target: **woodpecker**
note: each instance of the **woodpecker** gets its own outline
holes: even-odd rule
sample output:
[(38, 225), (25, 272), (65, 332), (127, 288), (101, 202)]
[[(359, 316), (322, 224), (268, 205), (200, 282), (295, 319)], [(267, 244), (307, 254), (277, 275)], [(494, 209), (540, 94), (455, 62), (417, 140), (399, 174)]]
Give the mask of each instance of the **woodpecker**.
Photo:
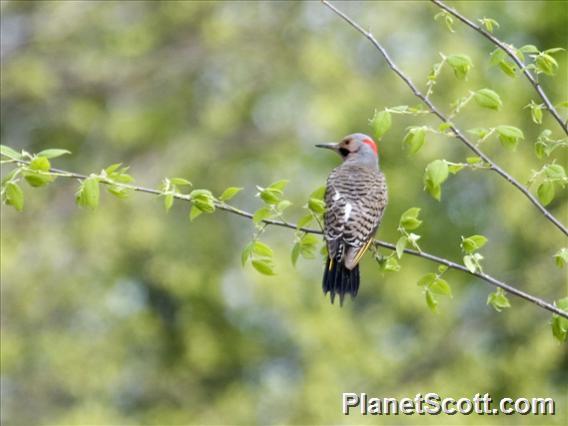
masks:
[(319, 144), (315, 147), (330, 149), (340, 155), (342, 163), (331, 172), (327, 180), (325, 195), (324, 236), (328, 251), (322, 286), (325, 296), (329, 291), (332, 304), (337, 293), (342, 306), (345, 294), (350, 294), (352, 298), (357, 295), (360, 280), (358, 263), (370, 245), (381, 221), (388, 200), (385, 176), (380, 170), (377, 146), (371, 137), (359, 132), (345, 137), (338, 143)]

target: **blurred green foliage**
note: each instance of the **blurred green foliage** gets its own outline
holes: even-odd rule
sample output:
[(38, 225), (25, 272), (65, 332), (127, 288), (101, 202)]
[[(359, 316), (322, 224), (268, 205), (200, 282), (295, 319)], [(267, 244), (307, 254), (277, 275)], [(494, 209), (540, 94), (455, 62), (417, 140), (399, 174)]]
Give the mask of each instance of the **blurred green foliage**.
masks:
[[(321, 297), (321, 264), (319, 260), (289, 262), (295, 233), (270, 227), (262, 238), (273, 247), (277, 276), (265, 276), (240, 263), (240, 253), (255, 231), (251, 221), (221, 212), (188, 221), (188, 205), (176, 202), (166, 216), (161, 199), (137, 193), (124, 202), (101, 193), (101, 206), (95, 211), (74, 208), (75, 182), (61, 179), (44, 189), (25, 187), (26, 203), (22, 213), (2, 205), (1, 272), (1, 419), (3, 424), (326, 424), (335, 423), (512, 424), (566, 424), (568, 367), (567, 349), (551, 337), (548, 312), (513, 298), (511, 308), (498, 313), (485, 303), (493, 287), (451, 270), (443, 276), (452, 286), (453, 297), (441, 300), (434, 315), (427, 308), (417, 279), (437, 268), (426, 260), (403, 257), (401, 272), (380, 272), (370, 255), (362, 263), (362, 292), (342, 309)], [(55, 147), (74, 153), (53, 161), (60, 168), (86, 173), (123, 161), (140, 184), (157, 187), (164, 176), (182, 176), (218, 195), (228, 186), (244, 187), (233, 203), (252, 211), (261, 206), (254, 187), (289, 178), (286, 194), (294, 203), (287, 216), (296, 221), (309, 194), (320, 185), (339, 159), (314, 150), (313, 144), (335, 140), (354, 131), (372, 132), (368, 123), (375, 109), (418, 102), (365, 39), (316, 2), (10, 2), (2, 2), (1, 144), (34, 152)], [(456, 140), (429, 134), (420, 152), (411, 157), (401, 146), (408, 126), (437, 125), (433, 117), (395, 116), (380, 145), (381, 164), (389, 183), (390, 203), (378, 237), (396, 242), (399, 216), (410, 207), (421, 207), (421, 248), (459, 262), (461, 236), (481, 234), (490, 238), (483, 250), (485, 271), (550, 301), (566, 296), (566, 270), (555, 267), (553, 256), (567, 241), (520, 193), (490, 171), (466, 171), (447, 179), (441, 203), (422, 191), (425, 165), (438, 158), (462, 163), (470, 153)], [(544, 127), (556, 138), (561, 136), (557, 123), (544, 111), (541, 126), (531, 121), (531, 110), (522, 108), (538, 97), (524, 78), (513, 79), (489, 63), (493, 45), (457, 22), (452, 33), (432, 17), (440, 10), (426, 2), (355, 2), (341, 5), (383, 42), (397, 63), (424, 89), (432, 65), (444, 55), (468, 55), (473, 63), (466, 81), (455, 78), (450, 68), (440, 70), (432, 99), (444, 109), (471, 90), (487, 88), (499, 93), (504, 106), (495, 112), (469, 103), (454, 120), (463, 129), (511, 124), (523, 130), (525, 138), (512, 153), (493, 139), (482, 148), (523, 183), (548, 160), (535, 157), (533, 144)], [(341, 413), (341, 392), (365, 392), (374, 396), (404, 397), (429, 392), (456, 398), (487, 392), (493, 397), (554, 397), (558, 415), (544, 418), (531, 416), (344, 417)], [(518, 46), (530, 43), (542, 49), (565, 45), (568, 33), (566, 2), (480, 2), (452, 3), (470, 17), (498, 20), (497, 36)], [(558, 77), (541, 76), (542, 84), (555, 102), (566, 100), (566, 53), (557, 55)], [(547, 207), (566, 224), (567, 205), (563, 191)], [(558, 149), (550, 156), (565, 166), (566, 154)]]

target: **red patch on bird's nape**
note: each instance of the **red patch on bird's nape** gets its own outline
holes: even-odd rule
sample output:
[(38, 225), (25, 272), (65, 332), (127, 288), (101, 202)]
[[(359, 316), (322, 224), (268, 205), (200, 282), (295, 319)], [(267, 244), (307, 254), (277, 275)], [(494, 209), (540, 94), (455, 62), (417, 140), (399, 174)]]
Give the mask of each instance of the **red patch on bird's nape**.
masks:
[(377, 147), (375, 143), (372, 139), (368, 138), (365, 138), (362, 142), (371, 147), (375, 154), (376, 155), (378, 156), (378, 152)]

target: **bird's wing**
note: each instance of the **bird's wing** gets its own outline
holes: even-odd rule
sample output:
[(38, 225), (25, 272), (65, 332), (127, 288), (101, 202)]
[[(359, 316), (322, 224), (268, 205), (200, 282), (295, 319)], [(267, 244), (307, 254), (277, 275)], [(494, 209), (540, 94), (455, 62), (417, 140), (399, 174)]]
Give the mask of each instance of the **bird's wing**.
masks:
[(352, 205), (350, 214), (345, 226), (343, 240), (350, 246), (347, 250), (345, 263), (346, 267), (351, 268), (355, 267), (371, 244), (375, 233), (381, 221), (387, 202), (387, 190), (384, 175), (379, 172), (370, 175), (358, 176), (359, 185), (362, 189), (356, 193), (353, 199), (348, 199), (346, 203), (346, 210), (350, 204)]
[(338, 169), (334, 169), (329, 175), (326, 187), (326, 192), (324, 197), (326, 208), (324, 215), (324, 236), (327, 243), (328, 252), (331, 259), (335, 259), (340, 249), (340, 243), (344, 233), (345, 223), (343, 219), (345, 214), (346, 199), (344, 195), (340, 193), (338, 187), (336, 189)]

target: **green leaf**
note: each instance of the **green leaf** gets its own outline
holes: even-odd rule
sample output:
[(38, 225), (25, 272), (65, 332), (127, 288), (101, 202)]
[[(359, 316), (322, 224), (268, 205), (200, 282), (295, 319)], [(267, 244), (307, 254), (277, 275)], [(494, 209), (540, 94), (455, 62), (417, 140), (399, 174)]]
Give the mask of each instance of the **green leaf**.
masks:
[(450, 173), (455, 175), (465, 167), (465, 165), (461, 164), (448, 164), (448, 169)]
[(301, 246), (299, 242), (296, 242), (293, 247), (291, 253), (291, 259), (293, 266), (296, 266), (297, 261), (299, 257), (301, 250)]
[(418, 286), (427, 287), (431, 285), (437, 278), (436, 274), (434, 273), (427, 273), (418, 280), (417, 284)]
[(401, 268), (401, 267), (396, 258), (391, 256), (387, 258), (384, 264), (383, 270), (386, 272), (398, 272)]
[(485, 88), (479, 90), (474, 93), (474, 98), (478, 105), (482, 107), (494, 110), (499, 110), (502, 106), (502, 102), (500, 96), (494, 91), (490, 89)]
[(64, 149), (48, 149), (40, 152), (36, 155), (39, 157), (39, 156), (44, 157), (49, 159), (59, 157), (66, 154), (70, 154), (72, 153), (68, 150)]
[(443, 160), (435, 160), (427, 165), (424, 176), (424, 181), (425, 187), (432, 196), (439, 201), (441, 198), (441, 185), (447, 178), (449, 174), (449, 170), (447, 162)]
[(494, 29), (495, 28), (499, 28), (499, 24), (496, 20), (489, 18), (483, 18), (478, 20), (485, 28), (488, 32), (493, 33)]
[(568, 248), (561, 248), (554, 256), (556, 265), (560, 268), (563, 268), (567, 263), (568, 265)]
[[(567, 319), (556, 314), (553, 314), (551, 323), (552, 331), (554, 337), (561, 342), (567, 341), (568, 337), (568, 319)], [(568, 311), (568, 296), (555, 302), (555, 305), (560, 309), (564, 311)]]
[(508, 76), (512, 78), (515, 78), (517, 69), (515, 65), (511, 62), (507, 61), (503, 61), (498, 64), (498, 65), (501, 70)]
[(433, 294), (430, 290), (426, 289), (425, 294), (426, 303), (430, 310), (435, 313), (437, 312), (437, 307), (438, 303)]
[(401, 258), (407, 245), (408, 239), (406, 236), (401, 236), (403, 237), (400, 237), (396, 244), (396, 253), (399, 259)]
[(175, 185), (180, 186), (192, 186), (192, 183), (188, 180), (184, 178), (174, 177), (172, 178), (170, 178), (170, 182)]
[(408, 148), (410, 153), (413, 154), (417, 153), (424, 144), (425, 140), (425, 129), (421, 127), (411, 127), (404, 138), (403, 143), (406, 148)]
[(476, 262), (475, 261), (473, 256), (471, 255), (467, 255), (463, 257), (464, 264), (468, 270), (472, 273), (474, 273), (477, 271), (478, 267)]
[(22, 159), (22, 154), (9, 147), (5, 145), (0, 145), (0, 154), (3, 156), (13, 159), (17, 160)]
[(116, 163), (114, 164), (113, 164), (104, 169), (104, 170), (107, 175), (111, 175), (115, 172), (121, 167), (122, 163)]
[(292, 202), (288, 200), (282, 200), (277, 204), (276, 209), (281, 213), (283, 212), (292, 205)]
[(326, 186), (321, 186), (316, 189), (316, 190), (312, 192), (309, 198), (313, 198), (323, 200), (326, 190)]
[(303, 257), (309, 259), (315, 258), (316, 246), (320, 241), (318, 237), (312, 234), (305, 234), (300, 240), (300, 252)]
[(317, 214), (322, 214), (325, 210), (325, 204), (322, 200), (314, 198), (310, 198), (308, 202), (308, 208), (312, 211)]
[(253, 242), (252, 248), (252, 252), (257, 255), (263, 257), (273, 257), (273, 250), (266, 244), (260, 241), (257, 240)]
[(452, 297), (452, 294), (450, 285), (443, 279), (438, 277), (430, 284), (429, 289), (432, 293), (440, 295), (445, 295), (451, 297)]
[(469, 164), (475, 164), (480, 162), (483, 160), (480, 157), (476, 156), (471, 156), (473, 157), (468, 157), (466, 158), (466, 162)]
[(423, 222), (417, 218), (420, 212), (420, 208), (413, 207), (409, 209), (402, 214), (400, 220), (400, 224), (405, 230), (409, 231), (417, 229)]
[(547, 177), (552, 180), (562, 180), (566, 178), (566, 173), (563, 167), (559, 164), (550, 164), (546, 166), (544, 170)]
[(507, 297), (502, 289), (498, 288), (494, 293), (489, 294), (487, 301), (487, 305), (491, 305), (497, 312), (501, 312), (502, 309), (511, 307), (510, 303)]
[(489, 133), (490, 129), (484, 128), (473, 128), (466, 131), (471, 134), (472, 134), (478, 138), (481, 139), (485, 137)]
[(262, 274), (270, 276), (275, 275), (273, 263), (269, 260), (265, 259), (254, 259), (253, 261), (252, 259), (252, 264), (255, 269)]
[(553, 181), (548, 180), (544, 180), (539, 186), (537, 190), (537, 194), (540, 201), (544, 206), (548, 205), (554, 198), (555, 194), (555, 190)]
[(518, 144), (524, 137), (523, 131), (513, 126), (505, 125), (496, 126), (496, 130), (499, 136), (499, 140), (503, 146), (508, 148), (514, 150)]
[(76, 194), (76, 203), (81, 207), (85, 208), (94, 209), (98, 206), (100, 197), (99, 178), (95, 176), (91, 176), (81, 182), (80, 188)]
[(282, 191), (278, 189), (270, 188), (267, 188), (260, 190), (259, 195), (260, 197), (265, 203), (270, 204), (277, 204), (280, 200), (282, 195)]
[(209, 213), (213, 213), (215, 210), (215, 206), (212, 200), (210, 199), (202, 199), (198, 198), (198, 199), (193, 200), (194, 206), (198, 207), (202, 212)]
[(554, 76), (559, 68), (557, 61), (553, 57), (546, 53), (542, 52), (536, 56), (535, 61), (537, 72), (547, 74), (545, 75)]
[(282, 192), (287, 185), (289, 181), (290, 180), (280, 180), (276, 182), (271, 184), (269, 187), (270, 189), (277, 190), (281, 192)]
[(370, 122), (370, 124), (373, 130), (375, 138), (378, 140), (389, 130), (392, 124), (392, 120), (391, 113), (387, 111), (383, 111), (377, 112), (375, 109), (375, 113), (373, 117)]
[(126, 188), (121, 186), (113, 185), (107, 185), (106, 188), (109, 193), (116, 197), (120, 199), (127, 199), (130, 194), (132, 190), (130, 188)]
[(455, 77), (461, 80), (466, 80), (468, 74), (470, 70), (473, 66), (473, 64), (469, 56), (461, 54), (456, 55), (451, 55), (446, 58), (447, 63), (451, 66), (454, 72)]
[(204, 212), (196, 205), (192, 205), (190, 209), (189, 218), (192, 223), (198, 216), (199, 216)]
[(228, 187), (218, 198), (222, 201), (228, 201), (231, 199), (243, 189), (244, 188), (236, 187)]
[(538, 54), (539, 52), (538, 48), (536, 46), (529, 44), (527, 45), (525, 45), (518, 49), (519, 50), (522, 52), (532, 54)]
[(462, 237), (462, 241), (461, 246), (464, 251), (469, 254), (483, 247), (487, 243), (488, 239), (481, 235), (473, 235), (466, 238)]
[(444, 265), (439, 265), (438, 268), (438, 272), (441, 274), (445, 273), (448, 269), (448, 266)]
[(268, 206), (264, 206), (257, 210), (253, 216), (253, 222), (258, 225), (259, 224), (264, 220), (270, 218), (273, 214), (271, 210)]
[(27, 182), (33, 187), (40, 187), (49, 183), (53, 181), (56, 177), (47, 174), (50, 170), (51, 165), (48, 159), (44, 157), (34, 157), (28, 166), (27, 166), (29, 170), (24, 171), (24, 177)]
[(311, 223), (314, 218), (312, 214), (308, 213), (308, 214), (302, 217), (297, 223), (297, 229), (299, 229), (305, 227)]
[(168, 211), (170, 210), (172, 206), (174, 201), (174, 197), (173, 193), (168, 193), (164, 195), (164, 206), (167, 212)]
[(16, 210), (22, 212), (24, 205), (24, 195), (22, 189), (14, 182), (10, 181), (5, 184), (4, 191), (4, 200), (7, 205), (13, 206)]
[(241, 253), (241, 262), (243, 267), (245, 266), (250, 257), (252, 253), (253, 242), (251, 242), (244, 247)]

